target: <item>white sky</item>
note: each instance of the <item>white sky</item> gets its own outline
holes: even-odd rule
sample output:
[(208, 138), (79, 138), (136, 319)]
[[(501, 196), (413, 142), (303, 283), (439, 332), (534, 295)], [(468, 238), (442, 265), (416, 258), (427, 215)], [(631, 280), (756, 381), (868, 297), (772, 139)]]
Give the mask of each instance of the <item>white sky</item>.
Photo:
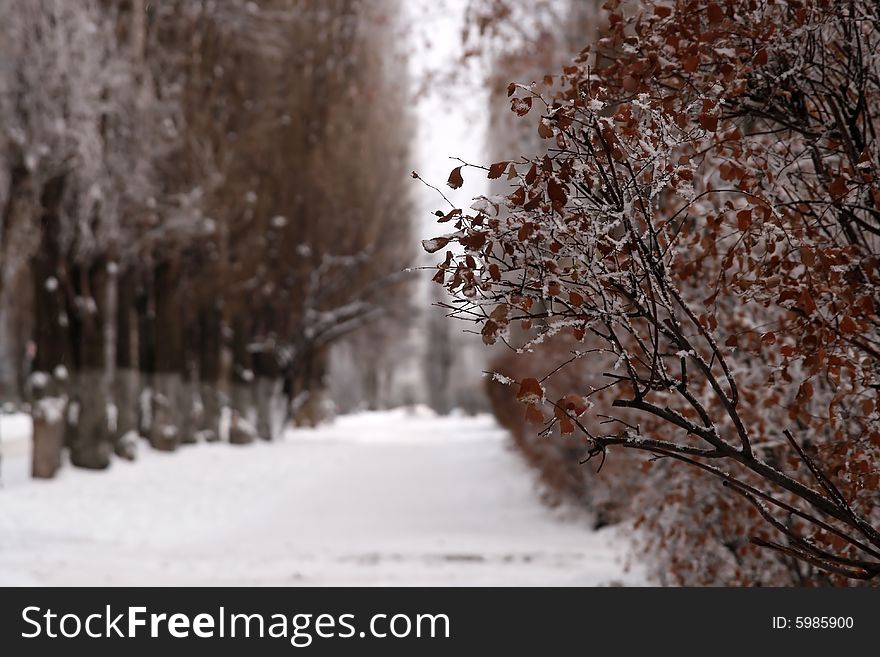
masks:
[[(409, 64), (415, 90), (428, 86), (428, 92), (416, 94), (414, 110), (416, 130), (413, 136), (411, 169), (417, 171), (423, 179), (439, 188), (457, 207), (468, 208), (473, 197), (487, 192), (489, 182), (478, 171), (464, 172), (465, 185), (457, 191), (445, 185), (450, 172), (458, 163), (449, 158), (456, 157), (475, 163), (483, 163), (487, 157), (485, 130), (488, 114), (488, 95), (477, 71), (459, 75), (449, 81), (448, 74), (460, 66), (461, 46), (461, 31), (467, 0), (403, 0), (404, 24), (411, 26), (409, 37), (411, 44)], [(448, 232), (448, 227), (438, 223), (434, 211), (448, 207), (442, 197), (419, 181), (411, 180), (411, 190), (415, 214), (413, 221), (416, 239), (426, 239)], [(453, 340), (467, 347), (459, 347), (454, 370), (458, 381), (479, 382), (486, 354), (478, 337), (462, 334), (467, 324), (448, 320)], [(407, 352), (412, 366), (403, 366), (395, 385), (410, 390), (421, 390), (424, 384), (420, 365), (429, 346), (426, 340), (426, 312), (410, 333)], [(421, 271), (416, 274), (419, 281), (415, 294), (427, 310), (434, 288), (429, 271)], [(432, 266), (438, 261), (437, 254), (425, 254), (418, 245), (420, 254), (417, 263), (423, 266)], [(423, 85), (431, 73), (444, 80), (433, 85)]]
[[(448, 158), (459, 157), (472, 163), (482, 163), (486, 160), (485, 135), (488, 97), (477, 71), (455, 77), (455, 81), (439, 83), (426, 93), (418, 96), (415, 109), (417, 129), (413, 151), (413, 167), (425, 180), (438, 187), (457, 207), (468, 208), (473, 197), (486, 192), (486, 179), (476, 171), (464, 171), (465, 184), (460, 190), (452, 190), (445, 184), (450, 172), (458, 163)], [(414, 27), (411, 37), (414, 43), (411, 65), (416, 88), (430, 71), (443, 75), (457, 68), (461, 51), (460, 35), (466, 0), (414, 0), (403, 3), (411, 14), (407, 18)], [(417, 232), (420, 239), (436, 236), (445, 230), (431, 213), (438, 209), (449, 208), (437, 193), (414, 180), (413, 194), (418, 215)]]

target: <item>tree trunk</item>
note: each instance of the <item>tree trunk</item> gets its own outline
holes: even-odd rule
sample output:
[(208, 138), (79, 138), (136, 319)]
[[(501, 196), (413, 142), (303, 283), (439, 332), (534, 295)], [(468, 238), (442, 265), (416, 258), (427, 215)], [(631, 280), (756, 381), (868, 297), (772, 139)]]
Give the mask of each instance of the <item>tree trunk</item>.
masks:
[(251, 420), (254, 403), (253, 394), (253, 382), (254, 378), (252, 356), (248, 349), (248, 341), (250, 337), (249, 324), (244, 318), (239, 316), (233, 320), (233, 364), (231, 406), (231, 418), (229, 434), (229, 442), (235, 444), (247, 444), (254, 440), (257, 432)]
[(455, 358), (450, 329), (445, 317), (431, 308), (432, 311), (428, 317), (427, 336), (424, 371), (426, 379), (427, 394), (428, 404), (438, 413), (445, 415), (451, 411), (453, 403), (453, 395), (451, 375), (452, 368)]
[(364, 393), (368, 410), (373, 411), (379, 410), (380, 406), (381, 387), (378, 363), (374, 361), (368, 364), (367, 370), (364, 374)]
[(64, 438), (68, 376), (70, 361), (68, 328), (69, 324), (63, 289), (65, 275), (58, 242), (58, 218), (57, 211), (64, 189), (64, 177), (57, 177), (48, 182), (41, 196), (42, 209), (40, 246), (31, 261), (34, 290), (34, 338), (35, 350), (32, 375), (29, 380), (32, 408), (33, 431), (32, 476), (36, 478), (52, 478), (60, 466)]
[(183, 357), (176, 274), (176, 269), (169, 261), (158, 264), (155, 273), (155, 364), (156, 370), (153, 382), (152, 407), (152, 425), (150, 433), (150, 442), (154, 448), (165, 451), (172, 451), (180, 444), (182, 436), (181, 430), (180, 401), (184, 394), (180, 367)]
[(189, 310), (194, 304), (191, 299), (187, 299), (182, 305), (181, 318), (183, 341), (182, 356), (179, 362), (179, 372), (181, 379), (181, 395), (176, 401), (180, 432), (180, 443), (185, 444), (194, 444), (198, 441), (197, 433), (201, 423), (202, 405), (199, 399), (199, 380), (196, 360), (199, 348), (198, 314)]
[(78, 267), (74, 268), (76, 284), (75, 333), (77, 338), (76, 351), (75, 389), (71, 402), (76, 404), (76, 411), (72, 416), (69, 441), (71, 462), (75, 466), (93, 469), (102, 469), (109, 466), (113, 442), (108, 421), (109, 388), (107, 379), (105, 338), (103, 318), (107, 311), (107, 288), (108, 278), (106, 262), (100, 259), (90, 267)]
[(152, 403), (154, 379), (156, 368), (155, 308), (153, 290), (154, 286), (150, 275), (144, 277), (142, 288), (137, 295), (135, 304), (137, 317), (137, 344), (139, 379), (139, 386), (137, 392), (137, 428), (139, 435), (148, 438), (152, 435), (153, 417)]
[(101, 318), (103, 339), (104, 377), (108, 398), (108, 409), (112, 411), (112, 415), (108, 419), (111, 446), (115, 446), (115, 440), (118, 418), (118, 402), (115, 395), (116, 363), (116, 357), (117, 341), (116, 337), (118, 314), (119, 288), (119, 277), (118, 266), (114, 259), (107, 260), (105, 292), (103, 296), (104, 302), (101, 308)]
[(295, 426), (316, 426), (327, 418), (328, 410), (326, 391), (326, 374), (328, 351), (323, 349), (305, 356), (302, 366), (294, 374), (294, 391), (292, 417)]
[(42, 248), (40, 252), (32, 261), (32, 269), (34, 276), (35, 297), (34, 340), (36, 348), (33, 372), (29, 380), (33, 424), (32, 443), (32, 477), (37, 478), (52, 478), (60, 467), (64, 441), (67, 398), (66, 354), (67, 335), (61, 322), (66, 322), (66, 314), (55, 270)]
[(40, 216), (39, 204), (33, 177), (23, 162), (19, 161), (10, 167), (4, 205), (0, 209), (0, 315), (3, 315), (0, 342), (0, 359), (5, 360), (9, 367), (0, 385), (4, 384), (4, 399), (14, 396), (24, 400), (27, 394), (27, 378), (30, 368), (25, 356), (26, 350), (25, 345), (34, 335), (33, 316), (33, 275), (31, 265), (33, 249), (38, 246), (39, 238), (33, 239)]
[(278, 396), (277, 392), (278, 386), (279, 369), (274, 350), (267, 346), (265, 351), (258, 352), (254, 356), (254, 369), (256, 377), (255, 393), (256, 399), (257, 424), (256, 428), (258, 436), (265, 440), (272, 440), (276, 437), (277, 431), (275, 416)]
[(220, 389), (222, 336), (222, 310), (216, 301), (199, 312), (199, 371), (200, 393), (202, 403), (200, 429), (202, 437), (208, 441), (219, 441), (222, 404)]
[(137, 316), (135, 310), (135, 302), (134, 273), (126, 270), (119, 279), (117, 307), (117, 322), (115, 335), (116, 343), (115, 357), (116, 361), (114, 392), (117, 410), (114, 450), (118, 456), (131, 460), (135, 455), (138, 430), (138, 412), (140, 385), (140, 379), (137, 366), (138, 362)]
[(54, 477), (61, 464), (65, 430), (64, 415), (67, 401), (62, 397), (51, 395), (34, 399), (32, 412), (33, 432), (32, 461), (32, 477), (46, 479)]

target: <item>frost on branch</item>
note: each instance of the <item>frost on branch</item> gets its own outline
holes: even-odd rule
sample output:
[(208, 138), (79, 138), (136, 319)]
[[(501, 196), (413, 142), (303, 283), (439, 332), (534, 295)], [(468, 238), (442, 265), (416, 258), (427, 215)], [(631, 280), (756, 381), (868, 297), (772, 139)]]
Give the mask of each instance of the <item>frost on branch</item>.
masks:
[[(880, 193), (878, 185), (880, 109), (878, 7), (867, 1), (832, 6), (763, 4), (735, 0), (726, 3), (700, 2), (685, 9), (648, 1), (626, 17), (612, 1), (608, 34), (564, 68), (549, 91), (526, 85), (510, 85), (512, 112), (540, 122), (542, 138), (556, 137), (546, 154), (491, 165), (488, 177), (499, 180), (510, 162), (509, 190), (495, 207), (482, 202), (449, 220), (459, 232), (429, 243), (432, 252), (456, 242), (434, 278), (454, 295), (450, 314), (481, 324), (483, 341), (492, 345), (500, 335), (518, 353), (555, 353), (558, 360), (518, 378), (528, 420), (581, 438), (586, 456), (601, 459), (618, 446), (662, 460), (644, 479), (662, 482), (686, 508), (737, 508), (739, 513), (722, 515), (714, 532), (718, 546), (736, 546), (713, 567), (731, 581), (754, 581), (770, 558), (776, 582), (801, 578), (870, 579), (880, 576), (880, 509), (875, 501), (880, 482), (880, 416), (877, 397), (880, 362)], [(656, 528), (655, 549), (670, 551), (675, 534), (669, 524), (693, 522), (666, 509), (665, 517), (636, 514)], [(640, 493), (644, 509), (659, 505), (653, 484)], [(701, 567), (679, 567), (684, 581)]]

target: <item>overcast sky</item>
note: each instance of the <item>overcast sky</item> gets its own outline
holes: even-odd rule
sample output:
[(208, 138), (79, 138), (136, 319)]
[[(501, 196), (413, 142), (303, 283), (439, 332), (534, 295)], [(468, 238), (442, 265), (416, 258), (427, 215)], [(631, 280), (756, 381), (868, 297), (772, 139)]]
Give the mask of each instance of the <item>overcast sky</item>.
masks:
[[(487, 187), (484, 179), (474, 173), (466, 178), (466, 185), (455, 192), (445, 185), (449, 172), (458, 164), (449, 157), (460, 157), (470, 162), (481, 163), (486, 159), (485, 128), (487, 113), (487, 95), (479, 80), (479, 71), (472, 71), (449, 81), (439, 82), (427, 92), (419, 95), (416, 108), (417, 129), (413, 168), (427, 181), (437, 186), (458, 207), (469, 208), (473, 196), (485, 193)], [(461, 50), (460, 34), (466, 0), (418, 0), (404, 3), (414, 27), (411, 34), (414, 49), (411, 64), (416, 86), (433, 72), (441, 76), (458, 67)], [(420, 239), (434, 236), (444, 230), (430, 213), (445, 206), (445, 202), (437, 193), (413, 180)]]

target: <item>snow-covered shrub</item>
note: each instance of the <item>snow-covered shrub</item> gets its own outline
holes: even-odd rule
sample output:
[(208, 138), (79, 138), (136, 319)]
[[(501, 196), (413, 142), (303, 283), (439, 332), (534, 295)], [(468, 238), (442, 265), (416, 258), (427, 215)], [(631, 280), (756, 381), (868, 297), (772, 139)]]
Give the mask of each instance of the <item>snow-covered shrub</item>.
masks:
[[(577, 343), (556, 360), (539, 362), (516, 382), (527, 419), (581, 440), (593, 462), (603, 463), (621, 451), (642, 455), (645, 466), (631, 471), (641, 481), (631, 501), (645, 546), (672, 581), (684, 583), (846, 583), (880, 577), (880, 421), (877, 372), (880, 367), (880, 191), (878, 186), (880, 107), (879, 10), (874, 2), (764, 4), (745, 0), (637, 3), (622, 12), (618, 1), (610, 0), (608, 35), (542, 84), (510, 85), (511, 109), (520, 116), (533, 115), (550, 147), (543, 156), (496, 162), (483, 170), (512, 187), (509, 194), (479, 199), (469, 213), (456, 208), (439, 214), (453, 228), (423, 245), (430, 253), (449, 249), (434, 278), (455, 296), (454, 313), (479, 323), (484, 343), (506, 342), (521, 354), (561, 340)], [(467, 164), (450, 173), (449, 186), (462, 186)], [(573, 368), (582, 373), (559, 389), (552, 384)]]
[[(518, 449), (539, 474), (546, 488), (542, 491), (547, 502), (554, 504), (561, 502), (573, 502), (594, 512), (597, 525), (618, 523), (628, 518), (630, 498), (639, 484), (630, 474), (633, 458), (627, 454), (609, 461), (599, 474), (592, 465), (585, 467), (582, 461), (588, 457), (588, 446), (580, 439), (572, 435), (558, 437), (541, 433), (541, 424), (529, 423), (522, 405), (516, 398), (517, 387), (516, 382), (548, 363), (566, 359), (567, 350), (579, 347), (573, 339), (563, 339), (536, 345), (532, 352), (517, 354), (513, 352), (500, 352), (490, 365), (495, 375), (487, 379), (486, 390), (493, 414), (511, 434)], [(575, 384), (575, 380), (589, 379), (590, 374), (584, 361), (580, 361), (557, 376), (547, 381), (548, 395), (560, 397)]]

